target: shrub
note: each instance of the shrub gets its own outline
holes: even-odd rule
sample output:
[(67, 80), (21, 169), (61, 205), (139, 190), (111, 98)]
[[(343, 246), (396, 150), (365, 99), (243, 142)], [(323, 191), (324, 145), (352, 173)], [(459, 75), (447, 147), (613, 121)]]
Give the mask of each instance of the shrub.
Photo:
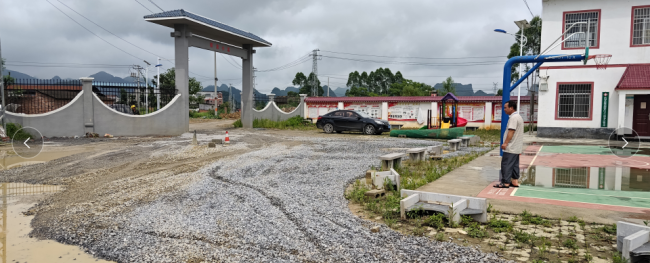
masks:
[(503, 220), (497, 219), (493, 217), (489, 220), (488, 224), (488, 228), (489, 226), (495, 233), (506, 232), (507, 232), (512, 229), (512, 225), (510, 222)]
[(233, 123), (234, 127), (238, 127), (239, 128), (243, 127), (243, 125), (241, 119), (239, 119)]
[(10, 138), (14, 140), (25, 140), (29, 138), (34, 137), (33, 136), (23, 130), (21, 130), (22, 128), (21, 124), (7, 123), (7, 128), (6, 135)]

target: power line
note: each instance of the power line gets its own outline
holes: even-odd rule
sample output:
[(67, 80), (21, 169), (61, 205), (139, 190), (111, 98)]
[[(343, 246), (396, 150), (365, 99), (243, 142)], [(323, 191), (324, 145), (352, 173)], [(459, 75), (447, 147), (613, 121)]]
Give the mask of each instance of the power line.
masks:
[(93, 32), (75, 20), (60, 9), (48, 0), (45, 0), (50, 4), (67, 17), (92, 34), (103, 41), (117, 49), (141, 61), (144, 61), (144, 59), (138, 57), (114, 45)]
[(390, 58), (399, 58), (420, 59), (460, 59), (481, 58), (506, 58), (506, 56), (496, 56), (476, 57), (459, 57), (451, 58), (431, 57), (400, 57), (390, 56), (376, 55), (364, 54), (350, 53), (342, 52), (332, 51), (320, 50), (323, 52), (332, 53), (343, 54), (361, 56), (381, 57)]
[(532, 17), (536, 17), (535, 16), (531, 10), (526, 0), (523, 0), (526, 5), (526, 6), (528, 9)]
[(75, 10), (63, 3), (59, 0), (56, 1), (60, 3), (77, 14), (93, 24), (104, 30), (123, 41), (133, 46), (150, 54), (159, 57), (164, 60), (170, 61), (169, 59), (165, 58), (164, 57), (153, 53), (130, 42), (122, 38), (114, 33), (110, 31), (98, 24), (89, 19)]
[(221, 56), (224, 57), (225, 61), (232, 66), (236, 68), (241, 69), (241, 67), (233, 64), (225, 57), (227, 56), (224, 56), (224, 55), (220, 53)]
[(259, 70), (256, 72), (269, 72), (282, 70), (293, 67), (300, 64), (310, 61), (310, 53), (308, 53), (299, 58), (286, 64), (274, 68), (263, 70)]
[(335, 59), (363, 62), (379, 63), (386, 64), (400, 64), (404, 65), (425, 66), (466, 66), (489, 65), (501, 65), (505, 62), (499, 61), (494, 61), (474, 62), (452, 63), (429, 63), (417, 62), (395, 61), (380, 61), (376, 60), (358, 59), (347, 58), (321, 55), (324, 57)]
[(135, 0), (136, 2), (149, 11), (149, 12), (154, 13), (154, 12), (149, 9), (137, 0)]
[(165, 11), (161, 8), (151, 0), (148, 1), (151, 2), (151, 3), (162, 11), (164, 12)]

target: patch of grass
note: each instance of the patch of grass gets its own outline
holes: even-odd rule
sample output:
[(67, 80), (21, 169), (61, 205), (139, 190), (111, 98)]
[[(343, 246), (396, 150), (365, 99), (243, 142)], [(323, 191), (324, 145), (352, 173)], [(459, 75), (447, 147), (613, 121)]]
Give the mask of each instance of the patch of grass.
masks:
[(444, 232), (438, 232), (435, 237), (436, 240), (439, 241), (445, 241), (445, 236)]
[(365, 193), (371, 189), (367, 188), (365, 184), (362, 184), (358, 179), (353, 185), (353, 186), (352, 190), (347, 193), (346, 192), (345, 198), (349, 200), (353, 201), (357, 203), (362, 203), (367, 200)]
[(576, 240), (571, 238), (568, 238), (561, 244), (565, 247), (571, 249), (576, 249), (578, 248)]
[(511, 231), (513, 226), (510, 222), (492, 217), (488, 222), (488, 227), (492, 229), (495, 233), (507, 232)]
[(189, 117), (192, 118), (212, 119), (219, 119), (219, 118), (215, 113), (213, 110), (210, 110), (206, 112), (201, 112), (189, 111)]
[(612, 260), (613, 263), (629, 263), (629, 260), (625, 259), (620, 252), (614, 252), (612, 256), (613, 257)]
[(446, 218), (444, 214), (440, 213), (435, 213), (437, 214), (432, 215), (425, 219), (425, 224), (429, 226), (438, 230), (440, 230), (444, 229), (445, 225)]
[(243, 125), (241, 119), (236, 120), (233, 124), (234, 126), (235, 127), (239, 128), (243, 127)]
[(578, 220), (577, 216), (572, 216), (566, 221), (571, 222), (577, 222), (579, 219)]
[[(267, 119), (253, 119), (253, 128), (283, 129), (293, 129), (304, 130), (315, 129), (316, 125), (310, 122), (305, 122), (301, 116), (295, 116), (283, 121), (275, 121)], [(242, 127), (241, 118), (234, 123), (235, 127)]]
[(467, 230), (468, 236), (475, 238), (483, 239), (484, 238), (489, 236), (488, 231), (480, 226), (477, 222), (473, 222), (468, 226)]
[(7, 123), (6, 126), (7, 128), (6, 135), (10, 138), (14, 140), (25, 140), (29, 138), (34, 137), (33, 136), (23, 130), (21, 130), (22, 126), (19, 124), (11, 123)]
[(513, 235), (514, 239), (518, 242), (523, 243), (528, 243), (532, 244), (536, 239), (536, 236), (532, 234), (530, 234), (521, 230), (514, 230)]
[(613, 235), (615, 235), (617, 231), (616, 228), (616, 224), (611, 224), (613, 225), (606, 225), (602, 227), (601, 226), (601, 231), (608, 234)]
[(478, 129), (474, 131), (465, 130), (464, 135), (475, 135), (480, 136), (481, 140), (484, 141), (489, 142), (493, 142), (500, 141), (500, 129)]

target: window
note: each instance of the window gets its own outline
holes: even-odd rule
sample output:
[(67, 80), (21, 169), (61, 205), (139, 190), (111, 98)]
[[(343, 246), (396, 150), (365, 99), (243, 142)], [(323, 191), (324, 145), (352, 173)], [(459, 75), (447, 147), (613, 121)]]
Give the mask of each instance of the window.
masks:
[(554, 168), (555, 178), (554, 187), (559, 188), (588, 188), (588, 168), (584, 167), (579, 168)]
[[(586, 47), (586, 43), (588, 38), (590, 48), (598, 48), (599, 42), (600, 10), (596, 10), (592, 11), (570, 12), (564, 12), (564, 20), (563, 22), (564, 26), (563, 31), (566, 32), (565, 37), (569, 38), (563, 43), (563, 49), (570, 49), (574, 48), (577, 49)], [(583, 24), (577, 24), (575, 23), (582, 23)]]
[(632, 45), (650, 45), (650, 7), (633, 7), (632, 18)]
[(331, 116), (336, 117), (343, 117), (344, 113), (345, 112), (339, 111), (337, 111), (332, 114), (331, 115)]
[(558, 84), (558, 103), (557, 118), (562, 119), (562, 118), (575, 119), (591, 119), (592, 84), (580, 83), (581, 84), (572, 83), (570, 84)]

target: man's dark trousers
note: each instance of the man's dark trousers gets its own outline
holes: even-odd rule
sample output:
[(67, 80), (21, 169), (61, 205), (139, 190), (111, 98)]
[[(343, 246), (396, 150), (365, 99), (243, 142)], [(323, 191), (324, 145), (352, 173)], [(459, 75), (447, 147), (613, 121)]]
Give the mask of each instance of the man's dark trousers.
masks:
[(520, 179), (519, 158), (519, 154), (515, 154), (506, 152), (503, 153), (501, 164), (501, 183), (506, 184), (511, 184), (511, 179)]

